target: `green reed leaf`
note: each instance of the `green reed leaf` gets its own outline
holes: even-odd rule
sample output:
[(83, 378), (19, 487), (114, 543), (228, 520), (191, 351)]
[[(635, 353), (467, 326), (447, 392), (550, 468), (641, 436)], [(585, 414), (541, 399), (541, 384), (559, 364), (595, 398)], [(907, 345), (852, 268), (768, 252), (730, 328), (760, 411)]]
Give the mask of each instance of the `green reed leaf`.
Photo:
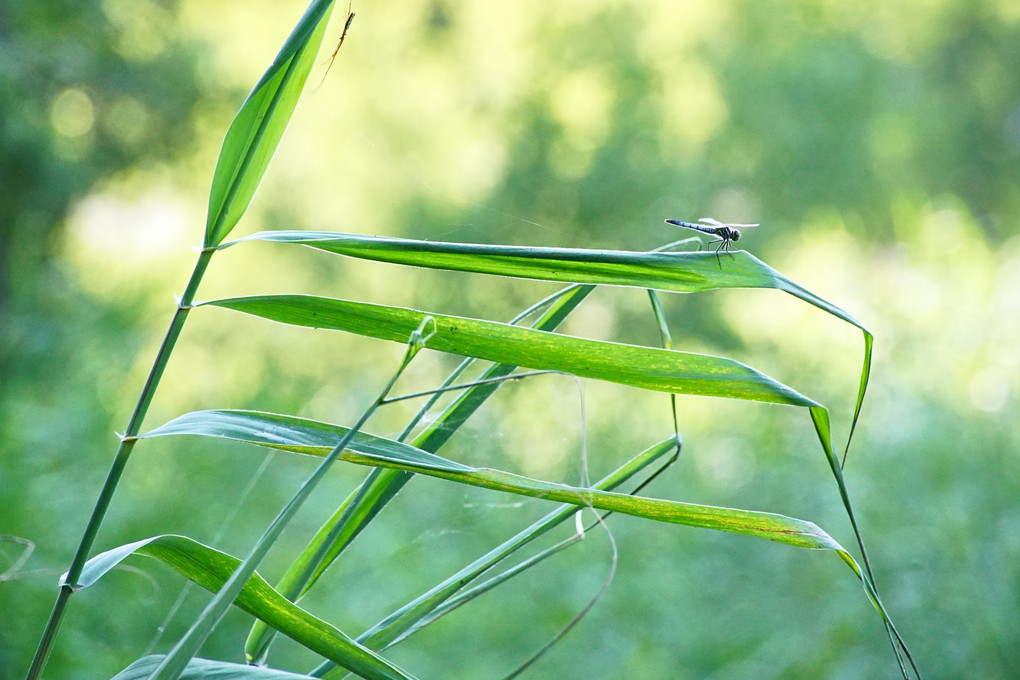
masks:
[(346, 331), (377, 338), (401, 342), (427, 317), (433, 317), (436, 330), (429, 342), (429, 349), (528, 368), (561, 371), (584, 377), (609, 381), (640, 388), (674, 393), (742, 399), (800, 406), (818, 406), (815, 402), (760, 372), (734, 360), (707, 355), (592, 340), (531, 329), (498, 322), (428, 313), (410, 309), (312, 296), (280, 295), (233, 298), (201, 303), (235, 310), (283, 323), (307, 327)]
[(225, 136), (212, 181), (204, 243), (206, 248), (218, 246), (235, 226), (249, 205), (289, 123), (321, 44), (335, 0), (313, 0), (272, 63), (255, 86), (236, 115)]
[[(255, 572), (247, 580), (233, 602), (235, 606), (257, 617), (305, 647), (364, 677), (395, 680), (410, 677), (376, 654), (356, 642), (331, 625), (310, 614), (284, 598)], [(157, 559), (195, 583), (213, 592), (218, 592), (242, 562), (238, 559), (183, 536), (161, 535), (118, 547), (95, 556), (86, 563), (78, 585), (79, 589), (90, 586), (133, 553)], [(155, 668), (166, 660), (159, 656)]]

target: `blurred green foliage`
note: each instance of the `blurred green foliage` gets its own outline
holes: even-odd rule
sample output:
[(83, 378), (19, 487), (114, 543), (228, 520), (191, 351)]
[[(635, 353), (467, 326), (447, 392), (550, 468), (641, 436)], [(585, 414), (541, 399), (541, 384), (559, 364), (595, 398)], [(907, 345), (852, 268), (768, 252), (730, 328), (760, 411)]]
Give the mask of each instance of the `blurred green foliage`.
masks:
[[(325, 229), (452, 240), (649, 249), (681, 235), (661, 223), (665, 217), (762, 222), (740, 245), (863, 320), (877, 335), (873, 382), (847, 472), (885, 600), (927, 677), (1020, 677), (1020, 417), (1020, 77), (1020, 6), (1009, 0), (865, 3), (748, 1), (497, 3), (421, 1), (355, 4), (356, 19), (328, 78), (309, 90), (240, 232), (274, 228)], [(0, 579), (0, 609), (15, 626), (0, 626), (0, 677), (23, 674), (65, 568), (138, 391), (200, 238), (213, 163), (231, 117), (303, 9), (302, 3), (108, 0), (101, 2), (3, 3), (0, 14), (0, 533), (32, 540), (37, 549), (27, 564)], [(892, 678), (896, 670), (877, 618), (834, 560), (772, 545), (619, 518), (612, 523), (622, 560), (615, 583), (587, 620), (531, 672), (533, 677)], [(198, 408), (251, 406), (350, 424), (395, 366), (399, 350), (336, 334), (313, 335), (203, 310), (189, 324), (146, 425)], [(415, 479), (307, 602), (313, 610), (354, 634), (542, 512), (546, 506)], [(849, 533), (806, 418), (790, 409), (682, 398), (683, 459), (649, 494), (778, 512), (815, 521), (845, 543)], [(148, 443), (133, 460), (98, 544), (104, 548), (162, 532), (182, 533), (241, 555), (314, 463), (276, 453), (270, 474), (252, 478), (266, 454), (238, 447)], [(678, 348), (733, 355), (832, 407), (845, 431), (859, 370), (859, 335), (776, 293), (745, 291), (663, 298)], [(424, 677), (491, 677), (510, 669), (557, 631), (598, 587), (610, 557), (597, 532), (577, 548), (393, 650), (392, 659)], [(545, 294), (551, 286), (395, 268), (255, 245), (219, 255), (199, 296), (306, 291), (502, 319)], [(137, 568), (75, 597), (49, 668), (50, 678), (108, 676), (146, 651), (182, 585), (170, 573), (137, 560)], [(489, 461), (554, 479), (575, 480), (580, 436), (577, 389), (565, 379), (509, 387), (443, 455), (473, 463)], [(585, 433), (594, 474), (669, 432), (666, 399), (587, 383)], [(602, 291), (567, 326), (576, 334), (656, 344), (656, 327), (640, 291)], [(343, 468), (286, 539), (295, 550), (363, 473)], [(238, 661), (248, 621), (235, 613), (206, 647), (206, 655)], [(440, 380), (449, 360), (427, 356), (409, 372), (408, 391)], [(192, 593), (155, 648), (165, 651), (205, 600)], [(278, 642), (270, 661), (303, 670), (315, 663), (306, 653)], [(372, 421), (380, 435), (398, 431), (409, 405)], [(0, 573), (16, 560), (22, 544), (2, 542)], [(282, 550), (263, 572), (272, 580), (288, 560)]]

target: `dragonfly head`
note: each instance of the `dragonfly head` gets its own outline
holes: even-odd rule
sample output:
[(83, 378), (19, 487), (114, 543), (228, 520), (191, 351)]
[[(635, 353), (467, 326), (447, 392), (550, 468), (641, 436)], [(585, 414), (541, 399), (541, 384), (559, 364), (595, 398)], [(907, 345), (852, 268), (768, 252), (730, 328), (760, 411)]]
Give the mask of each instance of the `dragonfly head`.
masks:
[(740, 230), (733, 228), (731, 231), (730, 240), (735, 242), (739, 240), (741, 236)]

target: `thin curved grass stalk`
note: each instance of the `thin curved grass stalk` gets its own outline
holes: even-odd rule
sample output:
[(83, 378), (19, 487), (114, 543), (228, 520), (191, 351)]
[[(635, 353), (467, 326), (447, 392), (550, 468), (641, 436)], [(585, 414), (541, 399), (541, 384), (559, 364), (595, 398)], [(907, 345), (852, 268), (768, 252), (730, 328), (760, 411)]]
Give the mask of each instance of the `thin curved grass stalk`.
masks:
[[(606, 512), (596, 516), (596, 520), (568, 537), (497, 574), (457, 594), (435, 609), (395, 640), (387, 645), (384, 650), (400, 642), (421, 629), (514, 577), (521, 574), (551, 557), (583, 540), (586, 535), (614, 513)], [(676, 453), (674, 457), (664, 463), (644, 482), (628, 494), (636, 495), (649, 481), (669, 467), (675, 459)]]
[(22, 547), (21, 554), (16, 557), (3, 572), (0, 572), (0, 583), (11, 580), (13, 580), (30, 558), (37, 545), (33, 541), (18, 536), (8, 535), (0, 535), (0, 542), (14, 543)]
[[(610, 545), (612, 553), (610, 568), (605, 579), (596, 593), (581, 610), (548, 641), (512, 672), (505, 676), (503, 680), (512, 680), (523, 673), (557, 644), (588, 614), (609, 588), (615, 576), (618, 567), (619, 553), (617, 545), (612, 532), (599, 515), (595, 513), (596, 523), (603, 528)], [(584, 537), (584, 530), (575, 534), (578, 540)]]
[[(417, 622), (380, 650), (381, 652), (400, 642), (439, 619), (507, 581), (582, 540), (586, 534), (601, 524), (613, 513), (607, 512), (597, 516), (596, 521), (568, 537), (496, 575), (458, 593), (420, 618)], [(546, 651), (587, 614), (605, 591), (608, 584), (608, 579), (605, 584), (582, 611), (570, 621), (553, 642), (542, 648), (541, 653)], [(629, 493), (635, 495), (673, 464), (679, 456), (679, 446), (676, 452), (651, 475)], [(325, 664), (311, 673), (313, 677), (323, 667), (334, 669), (322, 676), (326, 680), (349, 676), (339, 672), (335, 665)], [(537, 656), (528, 662), (535, 660)]]
[(572, 376), (572, 374), (554, 370), (538, 370), (512, 374), (500, 377), (484, 378), (465, 383), (452, 384), (433, 389), (404, 394), (386, 399), (384, 405), (402, 401), (432, 396), (437, 396), (454, 391), (460, 391), (482, 386), (498, 385), (502, 383), (513, 382), (536, 376), (553, 374), (567, 376)]
[[(402, 641), (438, 619), (515, 576), (520, 574), (581, 540), (585, 534), (612, 515), (612, 512), (605, 512), (581, 531), (536, 554), (491, 578), (470, 588), (456, 594), (450, 594), (449, 599), (425, 614), (397, 637), (380, 649), (381, 652)], [(628, 493), (633, 496), (638, 494), (676, 462), (681, 452), (681, 447), (678, 443), (671, 457)], [(529, 529), (508, 542), (514, 548), (490, 561), (490, 568), (526, 544), (515, 543), (515, 539), (528, 536)], [(330, 680), (341, 675), (330, 672), (323, 676), (326, 680)], [(327, 662), (323, 667), (336, 669), (336, 666)], [(311, 673), (314, 677), (321, 666)], [(565, 513), (558, 520), (566, 519)], [(567, 508), (572, 512), (573, 506)], [(681, 442), (678, 435), (677, 442)]]
[[(662, 340), (663, 348), (673, 350), (674, 346), (666, 317), (657, 293), (654, 289), (647, 289), (653, 311), (660, 333)], [(674, 430), (678, 435), (679, 429), (676, 401), (676, 394), (670, 393), (671, 410), (673, 418)]]

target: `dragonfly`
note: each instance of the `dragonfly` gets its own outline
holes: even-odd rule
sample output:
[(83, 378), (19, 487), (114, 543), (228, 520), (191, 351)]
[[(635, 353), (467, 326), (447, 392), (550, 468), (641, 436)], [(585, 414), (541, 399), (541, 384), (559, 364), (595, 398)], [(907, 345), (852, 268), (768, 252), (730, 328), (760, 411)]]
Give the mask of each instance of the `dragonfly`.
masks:
[(723, 223), (711, 218), (700, 218), (698, 224), (670, 219), (666, 219), (665, 222), (674, 225), (691, 229), (719, 237), (712, 243), (720, 243), (715, 250), (721, 268), (720, 251), (729, 253), (730, 245), (740, 239), (741, 235), (740, 229), (761, 226), (757, 224), (745, 224)]

